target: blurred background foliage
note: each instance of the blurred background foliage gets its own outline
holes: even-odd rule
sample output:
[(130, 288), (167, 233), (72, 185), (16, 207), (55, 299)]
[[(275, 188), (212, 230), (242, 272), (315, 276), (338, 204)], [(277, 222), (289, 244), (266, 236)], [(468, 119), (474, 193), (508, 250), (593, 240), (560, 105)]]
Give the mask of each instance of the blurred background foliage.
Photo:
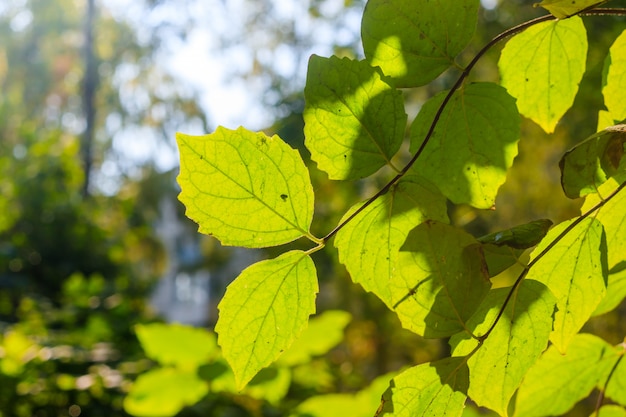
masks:
[[(371, 415), (387, 382), (385, 374), (448, 354), (446, 341), (426, 340), (400, 328), (398, 320), (376, 298), (352, 284), (332, 245), (316, 254), (321, 290), (318, 300), (320, 314), (302, 341), (240, 394), (232, 386), (232, 376), (221, 356), (211, 329), (216, 319), (216, 306), (227, 285), (249, 262), (278, 254), (271, 249), (253, 252), (223, 248), (212, 238), (200, 236), (177, 202), (175, 131), (200, 134), (212, 131), (221, 122), (214, 113), (221, 107), (241, 107), (241, 124), (278, 134), (308, 158), (302, 135), (303, 83), (310, 53), (360, 57), (359, 20), (365, 0), (208, 0), (17, 0), (0, 3), (0, 310), (0, 416), (22, 417), (162, 415), (203, 416), (328, 416), (331, 409), (342, 415)], [(479, 211), (462, 206), (449, 206), (452, 220), (477, 236), (544, 217), (557, 222), (577, 215), (581, 201), (568, 201), (560, 190), (558, 160), (569, 146), (596, 131), (597, 111), (602, 108), (601, 83), (603, 60), (612, 41), (624, 28), (624, 19), (595, 17), (585, 19), (591, 40), (588, 69), (575, 105), (551, 136), (524, 120), (520, 152), (492, 211)], [(317, 198), (313, 234), (323, 235), (330, 231), (349, 207), (384, 184), (387, 172), (356, 183), (336, 183), (309, 163)], [(489, 39), (505, 29), (543, 13), (526, 0), (488, 1), (483, 1), (476, 39), (458, 60), (467, 63)], [(202, 329), (158, 324), (173, 316), (155, 307), (150, 297), (159, 285), (166, 299), (174, 291), (182, 304), (194, 301), (194, 280), (200, 270), (210, 275), (200, 320), (188, 320)], [(193, 65), (207, 55), (223, 64), (215, 83), (246, 90), (246, 102), (229, 95), (223, 103), (219, 91), (201, 89), (184, 75), (203, 79)], [(428, 86), (404, 92), (410, 121), (425, 100), (453, 83), (458, 75), (450, 70)], [(624, 306), (591, 322), (588, 327), (613, 343), (621, 342), (625, 333)], [(474, 80), (497, 80), (498, 48), (491, 50), (471, 75)], [(182, 72), (172, 57), (200, 34), (207, 37), (206, 50), (194, 49)], [(570, 414), (587, 416), (594, 405), (582, 403)], [(161, 286), (163, 281), (187, 276), (173, 287)]]

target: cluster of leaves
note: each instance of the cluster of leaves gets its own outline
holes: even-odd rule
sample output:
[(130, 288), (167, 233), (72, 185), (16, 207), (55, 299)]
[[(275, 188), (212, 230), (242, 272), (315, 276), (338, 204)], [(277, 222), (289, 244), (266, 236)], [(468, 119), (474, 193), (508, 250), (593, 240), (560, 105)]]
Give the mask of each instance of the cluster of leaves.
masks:
[[(330, 375), (313, 359), (322, 356), (342, 341), (345, 328), (351, 318), (349, 313), (338, 310), (329, 310), (312, 319), (297, 341), (271, 366), (261, 370), (244, 389), (238, 389), (234, 375), (218, 348), (215, 334), (207, 330), (178, 325), (153, 324), (136, 326), (136, 332), (146, 355), (161, 365), (139, 376), (124, 401), (124, 408), (129, 414), (137, 416), (164, 416), (187, 415), (178, 413), (187, 406), (199, 413), (210, 415), (227, 415), (275, 414), (289, 411), (284, 408), (293, 408), (293, 404), (286, 404), (287, 394), (296, 390), (318, 392), (324, 390)], [(293, 411), (297, 415), (309, 413), (317, 414), (326, 408), (328, 399), (334, 402), (338, 415), (368, 416), (377, 405), (390, 376), (375, 381), (370, 388), (356, 395), (342, 394), (319, 395), (301, 403)]]
[[(585, 198), (580, 216), (553, 226), (550, 220), (539, 220), (479, 238), (449, 224), (447, 202), (491, 210), (516, 155), (522, 114), (550, 133), (573, 103), (586, 66), (588, 36), (580, 14), (626, 14), (623, 9), (597, 9), (594, 1), (548, 0), (540, 3), (552, 13), (499, 34), (464, 67), (455, 61), (474, 35), (480, 1), (369, 0), (361, 22), (365, 60), (311, 56), (305, 90), (305, 144), (316, 164), (333, 180), (352, 181), (378, 174), (391, 177), (378, 193), (348, 211), (335, 229), (322, 238), (311, 234), (315, 198), (308, 171), (299, 154), (278, 137), (248, 130), (219, 128), (207, 136), (179, 135), (181, 200), (201, 232), (213, 235), (224, 244), (255, 248), (282, 245), (304, 237), (315, 244), (310, 250), (292, 250), (249, 267), (230, 285), (219, 306), (220, 316), (215, 329), (223, 356), (234, 372), (234, 388), (241, 391), (262, 369), (279, 360), (305, 329), (319, 289), (312, 255), (332, 240), (353, 281), (382, 300), (398, 317), (404, 327), (427, 338), (450, 338), (451, 357), (409, 368), (391, 379), (376, 415), (460, 415), (468, 399), (501, 415), (534, 416), (562, 414), (597, 387), (604, 396), (626, 408), (626, 345), (613, 346), (594, 335), (579, 333), (590, 317), (612, 310), (626, 297), (626, 192), (626, 127), (616, 123), (626, 118), (623, 96), (626, 86), (626, 30), (616, 39), (606, 60), (602, 90), (606, 109), (600, 112), (599, 132), (567, 152), (560, 161), (563, 189), (568, 198)], [(461, 71), (456, 84), (427, 101), (410, 125), (408, 156), (403, 147), (407, 125), (402, 89), (426, 85), (448, 69)], [(507, 38), (498, 63), (501, 83), (467, 81), (473, 67), (486, 51)], [(522, 271), (511, 286), (496, 288), (491, 281), (497, 274), (521, 265)], [(626, 413), (624, 409), (606, 408), (606, 412)]]

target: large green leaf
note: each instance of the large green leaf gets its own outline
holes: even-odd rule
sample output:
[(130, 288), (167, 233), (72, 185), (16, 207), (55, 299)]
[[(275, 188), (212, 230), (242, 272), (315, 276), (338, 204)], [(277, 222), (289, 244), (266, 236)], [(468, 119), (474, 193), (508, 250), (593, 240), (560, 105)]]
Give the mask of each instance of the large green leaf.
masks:
[(208, 384), (197, 376), (194, 372), (171, 368), (161, 368), (148, 371), (137, 378), (128, 394), (124, 399), (124, 410), (131, 415), (143, 417), (152, 417), (156, 416), (165, 417), (174, 416), (187, 405), (193, 405), (208, 393)]
[(446, 337), (463, 330), (467, 319), (471, 316), (489, 290), (490, 283), (480, 246), (472, 236), (457, 228), (430, 220), (421, 224), (410, 232), (399, 256), (397, 268), (399, 273), (393, 275), (389, 285), (394, 309), (404, 327), (426, 337)]
[[(468, 360), (470, 374), (469, 397), (480, 406), (488, 407), (503, 416), (507, 416), (507, 408), (510, 400), (528, 370), (535, 362), (547, 345), (551, 329), (556, 300), (544, 284), (526, 278), (516, 290), (507, 305), (503, 315), (481, 346)], [(477, 336), (484, 335), (494, 322), (511, 288), (500, 288), (491, 291), (473, 316), (467, 321), (467, 327)], [(454, 355), (466, 355), (476, 348), (477, 341), (464, 332), (450, 338)]]
[(323, 355), (340, 343), (344, 337), (344, 330), (351, 319), (350, 313), (339, 310), (328, 310), (310, 320), (308, 327), (304, 330), (302, 334), (280, 358), (278, 363), (282, 365), (292, 366), (309, 362), (312, 357)]
[(163, 365), (173, 365), (187, 369), (194, 369), (208, 361), (219, 354), (214, 334), (202, 329), (175, 324), (152, 323), (154, 324), (140, 324), (135, 326), (135, 331), (143, 349), (148, 357), (157, 361)]
[(380, 66), (385, 74), (394, 78), (400, 87), (413, 87), (427, 84), (448, 68), (453, 65), (455, 56), (461, 52), (470, 41), (476, 28), (479, 0), (369, 0), (364, 11), (361, 30), (365, 55), (373, 66)]
[(218, 334), (218, 342), (222, 349), (223, 355), (233, 369), (238, 389), (243, 388), (260, 370), (275, 361), (285, 349), (289, 347), (307, 325), (308, 317), (315, 312), (315, 297), (318, 290), (315, 267), (309, 256), (301, 251), (290, 251), (274, 259), (259, 262), (245, 269), (235, 281), (228, 286), (226, 293), (219, 305), (220, 314), (215, 329)]
[(424, 364), (408, 369), (392, 379), (389, 387), (382, 397), (382, 405), (375, 417), (424, 417), (435, 416), (458, 417), (462, 414), (467, 394), (469, 379), (468, 370), (465, 357), (449, 357), (438, 361)]
[[(608, 274), (606, 256), (607, 245), (601, 222), (587, 217), (569, 232), (532, 266), (527, 276), (545, 284), (555, 296), (557, 300), (557, 311), (554, 317), (554, 329), (550, 337), (551, 341), (561, 353), (565, 353), (570, 340), (582, 327), (592, 314), (606, 293), (606, 281)], [(574, 221), (566, 221), (554, 227), (531, 254), (531, 262), (562, 232)]]
[[(371, 204), (339, 231), (334, 244), (338, 249), (340, 262), (346, 266), (354, 282), (359, 283), (367, 291), (374, 292), (389, 308), (394, 307), (389, 283), (396, 270), (398, 253), (410, 230), (425, 220), (430, 219), (447, 222), (446, 200), (436, 188), (420, 177), (413, 175), (406, 175), (386, 193)], [(363, 203), (359, 203), (346, 213), (342, 221), (352, 215)]]
[(574, 15), (584, 10), (590, 9), (609, 0), (544, 0), (539, 3), (536, 3), (532, 6), (536, 7), (540, 6), (548, 10), (551, 14), (560, 19), (564, 19)]
[(626, 91), (626, 29), (616, 40), (611, 47), (605, 63), (605, 77), (602, 91), (606, 107), (613, 120), (621, 120), (626, 119), (626, 100), (624, 100), (624, 91)]
[[(623, 189), (609, 201), (603, 205), (594, 217), (602, 223), (605, 230), (608, 252), (607, 256), (608, 264), (608, 268), (612, 269), (623, 262), (626, 262), (626, 235), (626, 189)], [(598, 194), (591, 194), (587, 196), (580, 212), (584, 213), (593, 207), (617, 188), (618, 184), (614, 179), (610, 179), (604, 185), (600, 187)]]
[[(457, 91), (443, 112), (431, 138), (413, 168), (418, 173), (435, 183), (442, 192), (455, 203), (466, 203), (478, 208), (489, 208), (493, 206), (498, 189), (506, 180), (506, 173), (517, 153), (517, 144), (520, 132), (520, 118), (513, 98), (501, 87), (492, 83), (474, 83)], [(443, 102), (446, 92), (442, 92), (426, 102), (411, 127), (411, 150), (415, 151), (422, 143), (438, 109)]]
[(577, 402), (588, 396), (598, 383), (605, 380), (618, 359), (619, 355), (613, 347), (598, 337), (590, 334), (577, 334), (571, 341), (566, 354), (559, 352), (553, 344), (539, 359), (526, 375), (517, 393), (515, 413), (515, 417), (537, 417), (562, 415), (572, 408)]
[(615, 177), (618, 182), (626, 181), (626, 158), (624, 158), (626, 143), (626, 125), (622, 124), (609, 127), (593, 135), (564, 154), (560, 162), (561, 174), (561, 183), (566, 195), (571, 198), (577, 198), (592, 193), (598, 193), (598, 187), (611, 177)]
[(256, 133), (240, 128), (235, 131), (220, 127), (214, 133), (203, 136), (193, 136), (177, 133), (177, 140), (180, 152), (181, 165), (178, 181), (182, 189), (179, 199), (186, 205), (186, 215), (199, 224), (199, 231), (216, 236), (222, 244), (249, 247), (266, 247), (287, 243), (307, 234), (313, 215), (313, 192), (307, 169), (297, 151), (291, 148), (277, 136), (269, 137), (262, 133)]
[(383, 166), (389, 164), (402, 143), (406, 126), (406, 116), (401, 92), (389, 84), (389, 79), (384, 77), (379, 68), (374, 68), (367, 62), (334, 57), (324, 58), (313, 55), (309, 62), (306, 85), (304, 90), (305, 98), (304, 121), (305, 144), (311, 153), (311, 157), (330, 178), (341, 180), (362, 178), (371, 175)]
[(510, 39), (503, 50), (498, 64), (501, 75), (501, 83), (511, 95), (517, 98), (517, 104), (520, 113), (536, 122), (548, 133), (553, 132), (557, 123), (573, 103), (580, 82), (585, 71), (587, 48), (587, 40), (586, 31), (582, 21), (578, 16), (566, 20), (550, 21), (537, 24)]

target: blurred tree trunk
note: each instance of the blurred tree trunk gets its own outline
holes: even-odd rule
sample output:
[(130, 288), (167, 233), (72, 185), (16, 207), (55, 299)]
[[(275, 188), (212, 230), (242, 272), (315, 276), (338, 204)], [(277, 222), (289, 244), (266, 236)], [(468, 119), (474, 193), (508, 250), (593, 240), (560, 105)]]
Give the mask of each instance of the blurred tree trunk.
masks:
[(85, 70), (82, 90), (82, 101), (84, 117), (86, 123), (81, 144), (81, 151), (84, 173), (84, 180), (82, 192), (84, 197), (89, 196), (90, 179), (93, 162), (93, 146), (95, 126), (95, 93), (97, 88), (98, 80), (96, 60), (94, 48), (94, 24), (96, 11), (95, 0), (87, 0), (84, 29), (84, 56)]

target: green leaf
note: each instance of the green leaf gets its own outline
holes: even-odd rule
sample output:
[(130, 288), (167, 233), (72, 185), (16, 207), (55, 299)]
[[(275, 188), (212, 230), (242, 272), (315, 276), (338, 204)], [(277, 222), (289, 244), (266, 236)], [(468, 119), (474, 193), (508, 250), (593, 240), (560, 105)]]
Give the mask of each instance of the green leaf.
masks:
[(626, 409), (617, 405), (612, 404), (603, 406), (599, 409), (599, 413), (593, 413), (591, 417), (626, 417)]
[(304, 121), (305, 144), (319, 168), (327, 173), (331, 179), (343, 180), (360, 178), (369, 176), (385, 165), (391, 165), (391, 159), (399, 149), (404, 137), (406, 122), (402, 93), (389, 84), (390, 80), (384, 77), (379, 68), (372, 67), (367, 62), (334, 57), (324, 58), (314, 55), (309, 60), (306, 85), (304, 90), (305, 98)]
[[(554, 316), (554, 329), (549, 339), (561, 353), (565, 353), (570, 340), (582, 327), (590, 317), (606, 293), (606, 280), (608, 273), (606, 263), (606, 240), (602, 225), (599, 221), (587, 217), (570, 231), (550, 249), (547, 253), (532, 266), (527, 277), (546, 284), (557, 300), (557, 310)], [(573, 223), (572, 219), (555, 226), (531, 254), (531, 262), (562, 232)]]
[(544, 0), (539, 3), (536, 3), (532, 6), (537, 7), (541, 6), (547, 10), (553, 15), (559, 19), (564, 19), (574, 15), (584, 10), (588, 10), (604, 3), (609, 0)]
[(163, 365), (171, 365), (192, 370), (205, 363), (220, 353), (214, 335), (206, 330), (178, 324), (167, 324), (156, 323), (152, 324), (139, 324), (134, 327), (140, 343), (147, 356)]
[[(626, 234), (626, 190), (622, 190), (596, 212), (593, 216), (601, 222), (604, 227), (606, 238), (608, 252), (607, 257), (608, 266), (609, 270), (613, 270), (616, 266), (626, 262)], [(599, 187), (598, 194), (591, 194), (587, 196), (581, 209), (581, 213), (588, 211), (616, 189), (618, 185), (614, 179), (610, 179), (603, 185)]]
[(182, 190), (179, 199), (186, 207), (186, 215), (198, 223), (200, 232), (213, 235), (223, 244), (257, 248), (283, 244), (307, 235), (313, 214), (313, 192), (307, 169), (297, 151), (291, 148), (277, 136), (269, 137), (262, 133), (256, 133), (240, 128), (235, 131), (220, 127), (214, 133), (203, 136), (193, 136), (177, 133), (177, 140), (180, 152), (181, 166), (178, 181)]
[(598, 193), (598, 187), (611, 177), (615, 177), (620, 182), (626, 181), (626, 158), (624, 158), (626, 142), (626, 125), (618, 125), (608, 127), (586, 139), (564, 154), (559, 164), (561, 171), (561, 183), (566, 195), (571, 198), (577, 198), (592, 193)]
[(346, 393), (321, 395), (310, 397), (297, 406), (296, 411), (292, 416), (311, 417), (371, 417), (380, 403), (381, 395), (388, 386), (393, 374), (386, 374), (378, 377), (367, 387), (355, 394), (350, 394)]
[(284, 354), (280, 357), (279, 362), (281, 365), (292, 366), (309, 362), (312, 357), (323, 355), (340, 343), (344, 338), (344, 330), (351, 319), (351, 314), (347, 312), (339, 310), (328, 310), (310, 320), (308, 327), (304, 330), (302, 334)]
[(199, 378), (195, 373), (172, 368), (160, 368), (151, 370), (139, 376), (128, 394), (124, 399), (124, 410), (131, 415), (150, 417), (158, 416), (163, 417), (174, 416), (186, 406), (194, 404), (208, 393), (208, 384)]
[(602, 91), (604, 98), (605, 105), (613, 120), (621, 120), (626, 119), (626, 101), (623, 94), (626, 89), (626, 29), (616, 40), (611, 47), (605, 63), (605, 77)]
[[(556, 300), (544, 284), (526, 278), (514, 292), (505, 309), (502, 317), (480, 347), (468, 360), (470, 375), (468, 396), (477, 404), (491, 409), (503, 416), (507, 416), (507, 408), (510, 400), (528, 370), (536, 361), (547, 345), (552, 325), (551, 318), (554, 312)], [(491, 291), (476, 312), (467, 322), (467, 326), (475, 336), (484, 335), (494, 322), (511, 288), (499, 288)], [(450, 342), (453, 347), (453, 355), (466, 355), (476, 348), (477, 342), (464, 332), (452, 337)]]
[(513, 97), (517, 97), (517, 104), (520, 113), (534, 121), (548, 133), (553, 133), (557, 123), (573, 103), (580, 82), (585, 71), (587, 50), (587, 40), (586, 31), (582, 21), (578, 16), (566, 20), (550, 21), (537, 24), (510, 39), (502, 51), (498, 65), (501, 73), (501, 83)]
[(626, 298), (626, 262), (624, 262), (609, 271), (606, 294), (593, 313), (593, 316), (600, 315), (611, 311), (620, 305), (622, 301)]
[[(498, 188), (505, 182), (507, 169), (511, 167), (513, 160), (517, 153), (517, 144), (520, 132), (520, 118), (513, 98), (501, 87), (492, 83), (476, 83), (467, 86), (455, 92), (442, 114), (433, 135), (412, 169), (433, 182), (450, 199), (456, 203), (466, 203), (478, 208), (491, 208), (494, 204)], [(443, 102), (446, 92), (442, 92), (425, 103), (411, 127), (411, 149), (413, 153), (422, 143), (438, 109)]]
[(269, 367), (261, 370), (254, 377), (242, 392), (251, 397), (261, 400), (265, 400), (271, 404), (278, 405), (283, 398), (287, 395), (291, 382), (291, 373), (289, 369), (281, 367)]
[(365, 56), (373, 66), (380, 66), (385, 74), (394, 78), (400, 87), (414, 87), (426, 84), (433, 80), (445, 70), (454, 64), (454, 57), (461, 52), (470, 41), (476, 28), (479, 0), (369, 0), (364, 11), (361, 30)]
[(315, 312), (315, 296), (318, 291), (315, 267), (309, 256), (301, 251), (290, 251), (274, 259), (259, 262), (245, 269), (235, 281), (228, 286), (226, 293), (218, 307), (220, 314), (215, 330), (218, 334), (218, 343), (222, 348), (223, 355), (233, 370), (238, 390), (242, 389), (260, 370), (275, 361), (285, 349), (289, 347), (307, 325), (308, 317)]
[[(384, 195), (377, 199), (338, 232), (335, 242), (339, 255), (339, 261), (346, 266), (353, 281), (360, 284), (367, 291), (372, 292), (382, 300), (389, 308), (394, 308), (389, 283), (396, 270), (396, 265), (399, 251), (410, 230), (428, 218), (448, 223), (446, 200), (433, 185), (415, 175), (406, 175)], [(342, 220), (346, 219), (365, 203), (359, 203), (348, 211)]]
[(526, 375), (517, 393), (515, 413), (515, 417), (537, 417), (562, 415), (568, 411), (579, 401), (587, 397), (598, 383), (605, 380), (619, 356), (613, 347), (598, 337), (590, 334), (578, 334), (573, 337), (565, 355), (560, 353), (554, 345), (544, 352), (539, 359)]
[(463, 330), (467, 319), (471, 316), (489, 290), (491, 284), (488, 275), (480, 247), (472, 236), (457, 228), (430, 220), (423, 223), (411, 231), (400, 253), (397, 268), (400, 274), (394, 275), (389, 284), (394, 310), (405, 328), (426, 337), (446, 337)]
[(626, 340), (622, 343), (618, 349), (620, 355), (620, 359), (612, 373), (606, 387), (605, 396), (617, 403), (625, 407), (626, 407), (626, 360), (623, 359), (626, 355)]
[(553, 223), (550, 219), (540, 219), (521, 225), (516, 226), (509, 229), (495, 232), (476, 239), (483, 244), (492, 244), (498, 246), (507, 246), (518, 249), (526, 249), (536, 245), (541, 241), (546, 234)]
[(392, 379), (389, 387), (383, 395), (381, 407), (375, 417), (416, 417), (437, 416), (458, 417), (462, 414), (467, 394), (469, 380), (468, 369), (465, 357), (449, 357), (438, 361), (424, 364), (408, 369)]

